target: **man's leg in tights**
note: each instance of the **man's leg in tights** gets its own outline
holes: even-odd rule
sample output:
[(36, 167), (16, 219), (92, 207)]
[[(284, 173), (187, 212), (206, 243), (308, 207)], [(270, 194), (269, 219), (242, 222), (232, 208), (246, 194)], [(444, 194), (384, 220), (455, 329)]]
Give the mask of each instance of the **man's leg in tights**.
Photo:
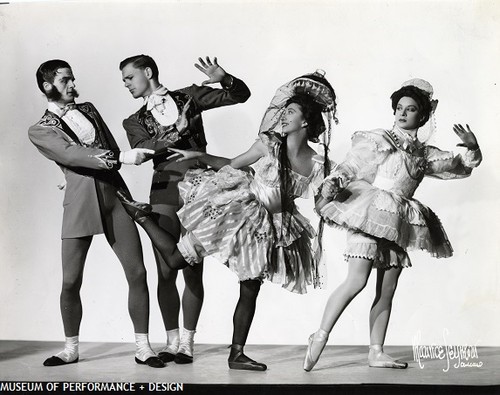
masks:
[[(179, 294), (176, 285), (177, 271), (170, 269), (157, 251), (155, 251), (159, 279), (158, 284), (158, 298), (164, 321), (166, 330), (178, 328), (179, 304)], [(195, 330), (201, 310), (203, 302), (204, 292), (202, 280), (202, 263), (193, 267), (189, 266), (183, 269), (183, 273), (185, 282), (185, 286), (182, 298), (182, 306), (184, 322), (184, 328), (190, 330)], [(178, 241), (181, 233), (181, 226), (178, 219), (177, 214), (178, 207), (169, 205), (154, 205), (154, 211), (160, 213), (159, 222), (160, 227), (168, 232)]]
[(150, 346), (148, 330), (149, 322), (149, 295), (146, 276), (146, 271), (143, 260), (142, 249), (138, 231), (134, 223), (126, 212), (119, 200), (115, 197), (111, 198), (109, 194), (105, 194), (107, 199), (101, 199), (101, 209), (106, 238), (120, 261), (125, 273), (129, 288), (128, 301), (129, 313), (134, 326), (136, 350), (135, 355), (135, 361), (140, 364), (145, 364), (151, 367), (160, 368), (165, 366)]
[(79, 354), (79, 330), (82, 318), (82, 306), (80, 294), (86, 257), (92, 240), (92, 236), (77, 238), (67, 238), (62, 240), (62, 269), (63, 275), (62, 288), (60, 296), (60, 308), (63, 322), (65, 337), (65, 346), (63, 350), (43, 362), (44, 366), (57, 366), (75, 362), (78, 362)]
[(84, 268), (86, 258), (92, 240), (92, 236), (87, 237), (64, 239), (62, 241), (62, 258), (63, 280), (62, 288), (60, 296), (60, 307), (64, 328), (65, 336), (68, 337), (78, 336), (82, 317), (82, 304), (80, 296), (80, 290), (82, 285)]
[[(165, 361), (170, 361), (177, 355), (176, 363), (192, 363), (194, 336), (203, 303), (204, 291), (202, 280), (203, 265), (187, 266), (183, 271), (185, 285), (182, 297), (183, 325), (182, 333), (179, 329), (180, 298), (176, 283), (178, 271), (170, 268), (162, 257), (158, 250), (154, 247), (158, 276), (158, 299), (167, 337), (166, 347), (160, 351), (160, 357)], [(159, 214), (158, 224), (160, 228), (168, 232), (174, 240), (178, 240), (181, 233), (181, 226), (177, 216), (178, 205), (155, 204), (152, 209)]]
[(149, 315), (149, 296), (146, 277), (146, 271), (143, 260), (142, 248), (138, 232), (134, 223), (125, 211), (118, 199), (114, 199), (114, 202), (109, 204), (103, 216), (104, 220), (105, 235), (110, 245), (120, 261), (125, 273), (129, 288), (128, 303), (129, 313), (133, 323), (135, 333), (139, 333), (143, 334), (148, 333)]

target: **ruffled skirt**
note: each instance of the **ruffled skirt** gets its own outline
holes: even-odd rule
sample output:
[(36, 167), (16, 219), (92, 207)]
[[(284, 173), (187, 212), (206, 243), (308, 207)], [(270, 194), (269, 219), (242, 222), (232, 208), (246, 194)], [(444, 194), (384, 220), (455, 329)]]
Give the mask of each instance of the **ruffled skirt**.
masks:
[[(431, 209), (414, 199), (409, 199), (395, 193), (378, 188), (363, 180), (359, 180), (351, 183), (332, 201), (323, 206), (319, 211), (320, 216), (330, 225), (348, 229), (354, 232), (361, 232), (378, 240), (379, 249), (392, 250), (392, 254), (383, 254), (385, 262), (381, 262), (381, 266), (408, 266), (409, 261), (401, 258), (406, 250), (425, 250), (435, 257), (439, 258), (452, 256), (453, 250), (439, 219)], [(399, 255), (399, 259), (390, 257)], [(391, 243), (395, 244), (391, 249)]]
[(265, 279), (280, 284), (287, 290), (297, 293), (305, 293), (307, 285), (312, 283), (315, 270), (311, 242), (315, 234), (307, 219), (297, 212), (292, 215), (288, 213), (270, 214), (252, 191), (253, 176), (249, 173), (226, 166), (218, 171), (197, 169), (188, 171), (183, 182), (179, 183), (179, 191), (185, 205), (177, 212), (182, 226), (188, 231), (179, 243), (179, 249), (190, 265), (198, 262), (205, 256), (213, 256), (231, 269), (238, 277), (240, 281), (251, 279)]

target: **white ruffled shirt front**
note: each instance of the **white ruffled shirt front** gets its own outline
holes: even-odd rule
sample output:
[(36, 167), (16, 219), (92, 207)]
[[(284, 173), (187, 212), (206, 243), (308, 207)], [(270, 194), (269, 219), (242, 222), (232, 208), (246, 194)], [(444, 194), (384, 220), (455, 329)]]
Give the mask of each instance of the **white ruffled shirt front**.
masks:
[(151, 112), (153, 116), (161, 126), (169, 126), (174, 124), (177, 120), (179, 116), (179, 111), (175, 102), (168, 92), (168, 89), (161, 85), (150, 95), (144, 98), (144, 102), (147, 110)]

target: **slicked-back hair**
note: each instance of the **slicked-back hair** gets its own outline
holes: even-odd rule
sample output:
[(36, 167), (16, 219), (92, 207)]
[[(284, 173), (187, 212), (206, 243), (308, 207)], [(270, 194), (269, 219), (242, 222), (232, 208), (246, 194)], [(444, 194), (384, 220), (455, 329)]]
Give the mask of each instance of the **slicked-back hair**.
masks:
[(150, 56), (141, 54), (127, 58), (120, 62), (119, 69), (123, 71), (123, 68), (129, 64), (132, 64), (134, 68), (140, 69), (144, 69), (148, 67), (152, 70), (152, 76), (155, 80), (159, 78), (159, 71), (156, 62)]

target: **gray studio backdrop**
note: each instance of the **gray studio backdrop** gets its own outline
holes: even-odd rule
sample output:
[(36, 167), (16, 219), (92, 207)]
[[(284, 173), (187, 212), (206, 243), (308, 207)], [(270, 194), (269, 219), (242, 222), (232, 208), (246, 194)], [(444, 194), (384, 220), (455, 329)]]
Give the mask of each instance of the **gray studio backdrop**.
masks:
[[(0, 339), (33, 340), (63, 340), (58, 302), (61, 278), (60, 237), (63, 193), (56, 187), (63, 177), (58, 167), (41, 156), (27, 138), (28, 127), (40, 118), (47, 104), (35, 83), (35, 71), (41, 62), (55, 57), (67, 60), (73, 67), (81, 100), (95, 103), (123, 150), (129, 147), (121, 121), (140, 107), (123, 86), (118, 65), (123, 58), (142, 53), (154, 56), (160, 68), (160, 80), (172, 90), (206, 79), (193, 65), (199, 56), (217, 56), (222, 67), (246, 81), (253, 94), (246, 104), (209, 111), (204, 116), (210, 153), (232, 157), (246, 150), (256, 138), (261, 117), (276, 88), (293, 77), (322, 68), (337, 91), (339, 125), (335, 127), (332, 142), (332, 159), (340, 161), (348, 150), (352, 131), (393, 126), (389, 96), (405, 80), (419, 76), (433, 83), (438, 100), (436, 145), (451, 150), (458, 141), (452, 130), (453, 123), (469, 123), (476, 133), (484, 153), (484, 162), (469, 179), (458, 181), (425, 180), (415, 195), (438, 214), (456, 251), (451, 259), (436, 260), (420, 252), (411, 253), (413, 267), (404, 271), (396, 297), (386, 344), (428, 343), (500, 346), (498, 310), (500, 288), (498, 234), (499, 213), (498, 161), (499, 132), (499, 31), (500, 5), (493, 1), (368, 1), (249, 2), (28, 2), (0, 6), (0, 48), (2, 55), (0, 79), (0, 118), (2, 122), (0, 216), (2, 227), (0, 241)], [(327, 297), (345, 276), (347, 268), (342, 256), (345, 233), (327, 228), (324, 241), (328, 268), (328, 288), (303, 295), (291, 294), (270, 283), (263, 286), (248, 343), (305, 344), (309, 334), (318, 327)], [(81, 341), (133, 342), (133, 331), (127, 311), (127, 285), (121, 267), (102, 235), (96, 238), (88, 257), (82, 293), (84, 308)], [(239, 293), (236, 277), (220, 263), (208, 258), (205, 265), (205, 301), (196, 338), (199, 343), (230, 343), (232, 328), (232, 314)], [(368, 314), (376, 281), (373, 275), (366, 290), (349, 306), (333, 332), (331, 344), (368, 344)], [(163, 342), (164, 333), (156, 298), (156, 271), (149, 241), (141, 230), (151, 298), (150, 341)], [(147, 200), (152, 167), (150, 162), (139, 167), (124, 167), (122, 173), (137, 200)], [(316, 224), (311, 202), (299, 202), (305, 214)]]

